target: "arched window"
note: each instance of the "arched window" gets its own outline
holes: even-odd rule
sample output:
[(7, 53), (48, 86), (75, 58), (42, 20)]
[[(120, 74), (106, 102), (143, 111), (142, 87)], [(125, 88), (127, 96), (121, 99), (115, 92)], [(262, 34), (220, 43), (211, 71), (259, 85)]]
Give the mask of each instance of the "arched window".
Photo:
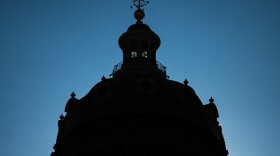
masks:
[(131, 58), (136, 58), (137, 56), (137, 52), (132, 52), (131, 54)]
[(142, 57), (147, 58), (148, 56), (147, 55), (147, 51), (143, 51), (145, 52), (142, 52)]

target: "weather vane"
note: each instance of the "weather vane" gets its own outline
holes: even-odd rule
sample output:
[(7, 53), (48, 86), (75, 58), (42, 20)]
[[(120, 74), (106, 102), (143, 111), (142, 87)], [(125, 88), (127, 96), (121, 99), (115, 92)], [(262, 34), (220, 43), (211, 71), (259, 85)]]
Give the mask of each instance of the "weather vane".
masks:
[(132, 9), (135, 5), (135, 7), (141, 10), (144, 10), (143, 7), (148, 4), (149, 4), (149, 1), (145, 0), (133, 0), (133, 4), (134, 3), (130, 8)]

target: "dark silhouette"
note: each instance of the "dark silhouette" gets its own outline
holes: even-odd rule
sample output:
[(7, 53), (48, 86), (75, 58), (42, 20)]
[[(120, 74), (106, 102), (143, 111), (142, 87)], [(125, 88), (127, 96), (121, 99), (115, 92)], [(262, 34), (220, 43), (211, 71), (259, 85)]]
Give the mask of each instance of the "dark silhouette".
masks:
[(156, 61), (156, 52), (160, 45), (160, 37), (152, 31), (149, 26), (142, 22), (145, 15), (142, 8), (146, 1), (141, 0), (135, 1), (137, 9), (134, 15), (137, 22), (129, 27), (127, 31), (119, 39), (119, 45), (123, 53), (123, 61), (114, 67), (111, 78), (102, 77), (101, 82), (95, 85), (86, 96), (79, 100), (75, 98), (75, 93), (72, 93), (70, 98), (65, 107), (66, 116), (61, 115), (58, 124), (58, 132), (57, 139), (52, 156), (81, 156), (85, 155), (100, 156), (205, 156), (224, 156), (228, 155), (221, 129), (217, 120), (219, 115), (212, 96), (209, 104), (203, 105), (193, 89), (189, 85), (186, 79), (183, 84), (175, 81), (169, 80), (166, 74), (166, 68), (160, 63)]

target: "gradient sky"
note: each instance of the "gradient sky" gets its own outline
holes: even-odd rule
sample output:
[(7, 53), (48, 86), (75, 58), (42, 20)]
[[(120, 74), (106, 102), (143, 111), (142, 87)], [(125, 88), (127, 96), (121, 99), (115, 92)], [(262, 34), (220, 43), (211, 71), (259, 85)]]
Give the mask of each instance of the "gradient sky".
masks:
[[(150, 26), (160, 37), (162, 42), (157, 54), (158, 61), (167, 67), (167, 72), (171, 80), (182, 82), (186, 77), (204, 104), (208, 103), (208, 99), (213, 95), (220, 114), (219, 119), (230, 156), (275, 156), (280, 155), (280, 67), (280, 0), (150, 0), (150, 4), (145, 8), (146, 16), (143, 22)], [(56, 139), (58, 118), (63, 111), (72, 91), (76, 92), (78, 98), (82, 98), (104, 75), (108, 77), (111, 73), (114, 65), (122, 61), (122, 53), (117, 43), (119, 37), (131, 24), (135, 23), (133, 16), (134, 11), (129, 8), (133, 0), (0, 0), (0, 70), (1, 74), (0, 85), (1, 106), (0, 113), (0, 156), (49, 156)]]

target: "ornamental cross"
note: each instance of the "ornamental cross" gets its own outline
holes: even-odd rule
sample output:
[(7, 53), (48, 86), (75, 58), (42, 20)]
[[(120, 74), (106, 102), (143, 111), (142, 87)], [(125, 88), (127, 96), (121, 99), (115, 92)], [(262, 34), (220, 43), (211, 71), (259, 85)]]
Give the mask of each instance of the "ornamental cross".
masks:
[(149, 1), (145, 0), (133, 0), (133, 4), (134, 3), (130, 8), (132, 9), (134, 6), (139, 9), (144, 10), (143, 7), (148, 4), (149, 4)]

